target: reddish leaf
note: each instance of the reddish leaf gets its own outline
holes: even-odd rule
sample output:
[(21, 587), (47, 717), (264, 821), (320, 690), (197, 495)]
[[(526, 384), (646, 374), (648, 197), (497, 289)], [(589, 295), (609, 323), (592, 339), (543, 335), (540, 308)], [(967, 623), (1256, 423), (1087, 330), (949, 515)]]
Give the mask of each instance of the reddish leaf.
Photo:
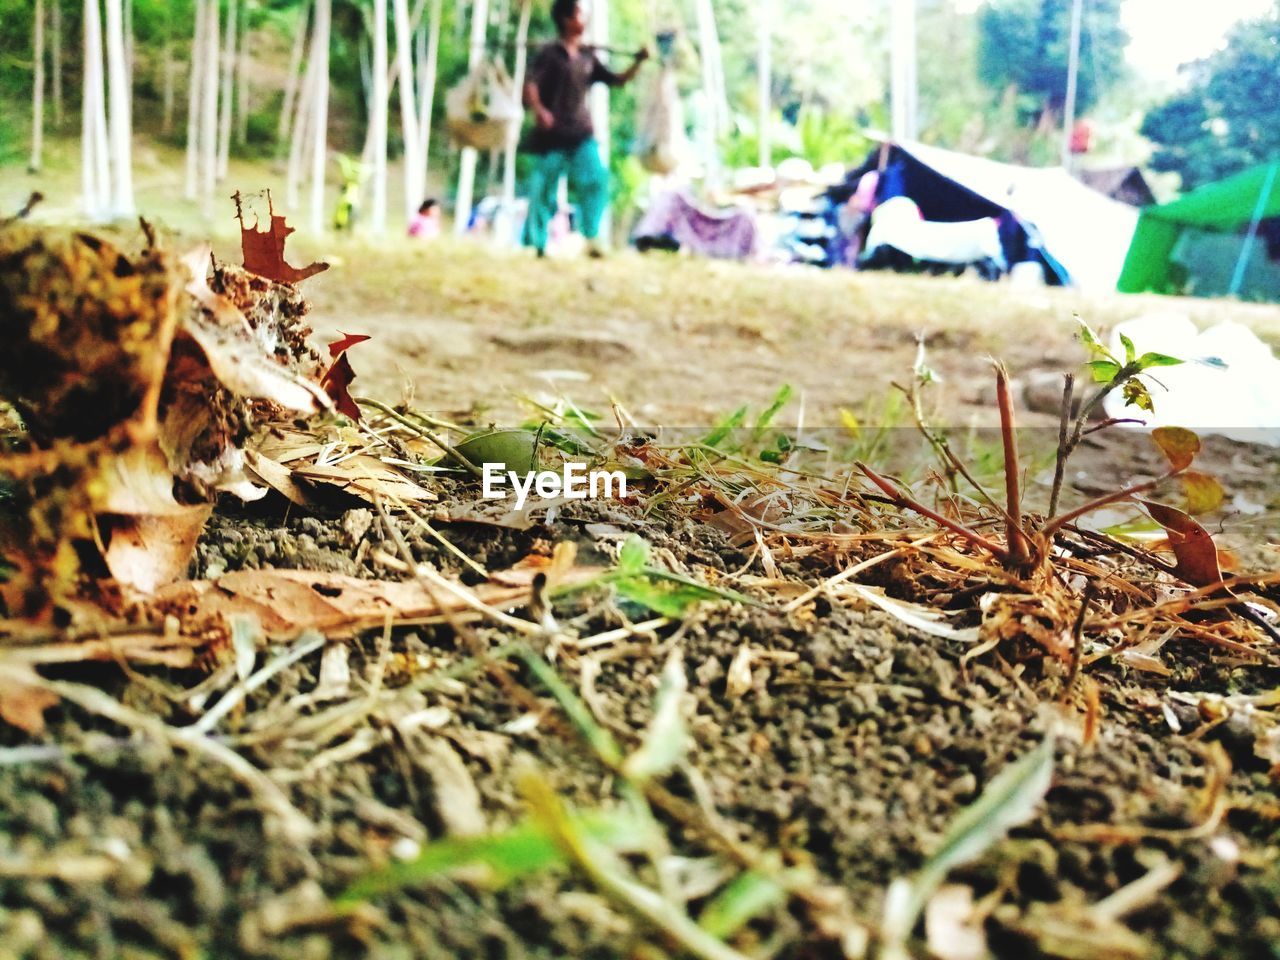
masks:
[(239, 194), (235, 195), (237, 215), (241, 228), (242, 252), (245, 270), (276, 282), (294, 284), (329, 268), (328, 263), (315, 262), (300, 270), (290, 265), (284, 260), (284, 248), (287, 237), (296, 231), (287, 225), (285, 218), (274, 213), (268, 191), (270, 226), (268, 230), (259, 231), (257, 218), (252, 226), (247, 226), (244, 221)]
[(339, 339), (329, 344), (328, 349), (334, 361), (322, 377), (321, 386), (332, 399), (337, 410), (357, 423), (361, 419), (360, 409), (350, 395), (349, 388), (356, 376), (347, 356), (347, 351), (351, 346), (369, 339), (368, 335), (345, 334)]
[(350, 334), (343, 334), (341, 338), (328, 344), (328, 350), (331, 357), (336, 358), (356, 344), (372, 339), (370, 335)]
[(1159, 427), (1152, 431), (1151, 437), (1167, 458), (1173, 472), (1184, 470), (1191, 465), (1201, 448), (1200, 439), (1193, 431), (1179, 427)]
[(1169, 506), (1149, 501), (1140, 501), (1155, 521), (1165, 528), (1176, 560), (1175, 570), (1182, 579), (1195, 586), (1208, 586), (1222, 581), (1217, 548), (1209, 532), (1186, 513)]

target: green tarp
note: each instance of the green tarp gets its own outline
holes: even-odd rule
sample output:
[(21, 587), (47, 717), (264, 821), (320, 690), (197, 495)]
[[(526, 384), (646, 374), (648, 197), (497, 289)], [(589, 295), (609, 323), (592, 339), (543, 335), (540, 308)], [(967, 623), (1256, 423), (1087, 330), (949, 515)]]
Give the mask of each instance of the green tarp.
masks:
[(1248, 228), (1254, 219), (1280, 216), (1280, 161), (1253, 168), (1221, 181), (1203, 186), (1170, 203), (1145, 208), (1141, 214), (1118, 283), (1120, 292), (1177, 292), (1184, 285), (1172, 256), (1179, 239), (1185, 229), (1235, 233)]

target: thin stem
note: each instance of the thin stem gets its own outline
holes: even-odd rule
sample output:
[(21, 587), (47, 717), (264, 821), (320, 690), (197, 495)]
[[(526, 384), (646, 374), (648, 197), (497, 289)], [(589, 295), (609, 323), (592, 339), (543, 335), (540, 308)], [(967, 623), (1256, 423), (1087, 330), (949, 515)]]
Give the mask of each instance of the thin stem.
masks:
[(1070, 428), (1070, 419), (1075, 380), (1074, 374), (1068, 372), (1064, 377), (1064, 388), (1060, 414), (1059, 437), (1054, 475), (1047, 515), (1051, 517), (1056, 513), (1065, 476), (1066, 463), (1070, 452), (1068, 444)]
[(432, 442), (473, 476), (478, 478), (482, 476), (482, 471), (455, 448), (422, 425), (413, 422), (382, 402), (367, 397), (357, 397), (353, 400), (358, 404), (372, 407), (418, 435)]
[(856, 465), (872, 482), (889, 496), (895, 504), (909, 509), (935, 522), (973, 544), (989, 552), (1003, 563), (1010, 556), (1006, 549), (959, 523), (948, 518), (925, 506), (895, 486), (859, 460)]

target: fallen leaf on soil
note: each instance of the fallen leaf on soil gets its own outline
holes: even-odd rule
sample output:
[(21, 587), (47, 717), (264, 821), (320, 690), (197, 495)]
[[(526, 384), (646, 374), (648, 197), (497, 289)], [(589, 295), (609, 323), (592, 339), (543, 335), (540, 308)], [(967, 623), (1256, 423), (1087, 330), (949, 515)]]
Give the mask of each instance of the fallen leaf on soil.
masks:
[(286, 218), (275, 214), (268, 191), (270, 226), (266, 231), (259, 231), (257, 218), (252, 227), (246, 226), (242, 213), (240, 195), (236, 194), (237, 217), (241, 226), (241, 239), (244, 269), (267, 279), (282, 283), (295, 284), (329, 268), (327, 263), (317, 262), (301, 269), (292, 267), (284, 260), (284, 249), (287, 237), (296, 231), (287, 225)]
[(360, 409), (351, 396), (348, 388), (356, 376), (346, 353), (353, 345), (372, 339), (367, 335), (344, 334), (341, 338), (328, 344), (328, 349), (333, 361), (322, 377), (321, 385), (332, 400), (337, 410), (357, 423), (361, 418)]
[(1147, 510), (1155, 521), (1165, 528), (1176, 560), (1175, 570), (1180, 577), (1194, 586), (1208, 586), (1222, 581), (1217, 549), (1212, 537), (1205, 528), (1187, 514), (1169, 506), (1149, 501), (1139, 501)]
[(39, 686), (39, 678), (29, 665), (5, 664), (0, 676), (0, 719), (34, 736), (42, 734), (45, 728), (43, 712), (58, 702), (58, 696)]
[[(418, 581), (367, 580), (338, 574), (300, 570), (246, 570), (228, 574), (215, 581), (186, 581), (160, 589), (151, 603), (156, 613), (177, 615), (187, 633), (229, 623), (232, 616), (247, 614), (256, 616), (265, 635), (272, 640), (292, 637), (306, 629), (316, 629), (331, 638), (347, 637), (369, 627), (382, 627), (388, 619), (418, 619), (466, 609), (466, 603), (452, 595), (441, 596), (443, 611), (432, 591)], [(458, 585), (457, 589), (471, 592), (482, 604), (501, 609), (522, 605), (530, 598), (528, 589), (487, 583), (471, 588)], [(592, 570), (574, 571), (567, 579), (572, 583), (585, 582), (597, 574)]]
[(212, 504), (185, 507), (178, 513), (121, 517), (112, 522), (109, 541), (104, 558), (112, 577), (119, 582), (149, 595), (160, 587), (185, 577), (193, 552), (212, 510)]
[(358, 454), (327, 465), (305, 464), (293, 468), (294, 476), (336, 487), (372, 503), (379, 498), (420, 503), (435, 501), (437, 496), (414, 482), (398, 470), (372, 455)]

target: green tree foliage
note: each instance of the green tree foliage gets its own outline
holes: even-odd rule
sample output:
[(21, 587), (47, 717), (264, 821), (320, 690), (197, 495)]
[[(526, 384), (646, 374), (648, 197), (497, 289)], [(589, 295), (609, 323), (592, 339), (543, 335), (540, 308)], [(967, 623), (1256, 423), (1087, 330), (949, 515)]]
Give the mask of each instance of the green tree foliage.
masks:
[[(1024, 99), (1023, 106), (1033, 118), (1047, 113), (1060, 114), (1064, 105), (1069, 54), (1072, 0), (990, 0), (978, 13), (980, 78), (996, 91), (1013, 86)], [(1077, 92), (1077, 113), (1084, 113), (1125, 75), (1124, 51), (1129, 39), (1120, 21), (1121, 0), (1087, 0), (1084, 10)]]
[(1158, 145), (1150, 163), (1155, 170), (1180, 173), (1184, 190), (1226, 176), (1280, 155), (1280, 8), (1279, 3), (1267, 17), (1238, 25), (1229, 36), (1227, 44), (1212, 56), (1184, 67), (1189, 83), (1185, 89), (1147, 113), (1140, 132)]

